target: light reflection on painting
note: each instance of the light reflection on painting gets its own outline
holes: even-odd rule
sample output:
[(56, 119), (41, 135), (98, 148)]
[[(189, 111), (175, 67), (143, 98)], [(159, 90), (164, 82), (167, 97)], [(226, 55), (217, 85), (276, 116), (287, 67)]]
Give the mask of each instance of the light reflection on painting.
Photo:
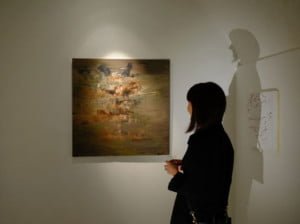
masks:
[(72, 69), (73, 87), (73, 156), (95, 156), (118, 155), (162, 155), (169, 154), (169, 110), (170, 68), (169, 60), (131, 60), (85, 59), (73, 59)]

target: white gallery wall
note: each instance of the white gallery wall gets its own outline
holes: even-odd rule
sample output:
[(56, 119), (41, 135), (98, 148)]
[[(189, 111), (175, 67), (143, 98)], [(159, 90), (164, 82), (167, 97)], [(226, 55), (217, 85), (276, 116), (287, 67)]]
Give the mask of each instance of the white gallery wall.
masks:
[[(0, 224), (36, 223), (51, 224), (94, 224), (98, 223), (109, 224), (122, 223), (127, 224), (164, 224), (169, 222), (175, 194), (166, 190), (170, 178), (163, 169), (164, 160), (169, 157), (138, 157), (72, 158), (72, 99), (71, 58), (132, 58), (155, 59), (167, 58), (171, 60), (171, 155), (180, 158), (185, 152), (188, 135), (184, 134), (189, 120), (186, 110), (185, 94), (189, 87), (196, 82), (213, 81), (219, 83), (227, 94), (233, 85), (237, 85), (235, 95), (238, 99), (240, 90), (251, 89), (245, 80), (234, 84), (233, 79), (239, 71), (243, 74), (255, 74), (261, 89), (276, 89), (280, 92), (279, 150), (256, 153), (247, 151), (247, 136), (239, 131), (245, 125), (242, 115), (232, 111), (242, 111), (239, 104), (226, 115), (230, 122), (226, 126), (236, 145), (236, 156), (233, 188), (231, 196), (230, 212), (236, 224), (298, 224), (300, 220), (300, 152), (298, 139), (300, 131), (300, 94), (299, 90), (300, 76), (300, 0), (233, 0), (229, 1), (203, 0), (75, 0), (49, 1), (31, 0), (27, 1), (0, 0), (0, 169)], [(232, 43), (228, 35), (235, 29), (248, 30), (258, 42), (259, 56), (250, 69), (245, 65), (238, 66), (229, 47)], [(252, 49), (246, 46), (245, 54)]]

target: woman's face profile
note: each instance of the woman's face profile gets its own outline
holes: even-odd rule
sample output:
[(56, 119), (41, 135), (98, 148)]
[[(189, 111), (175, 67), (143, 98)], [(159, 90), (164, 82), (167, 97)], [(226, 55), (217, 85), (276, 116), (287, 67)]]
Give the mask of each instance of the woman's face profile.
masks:
[(192, 106), (191, 102), (188, 101), (187, 108), (187, 110), (191, 116), (192, 113)]

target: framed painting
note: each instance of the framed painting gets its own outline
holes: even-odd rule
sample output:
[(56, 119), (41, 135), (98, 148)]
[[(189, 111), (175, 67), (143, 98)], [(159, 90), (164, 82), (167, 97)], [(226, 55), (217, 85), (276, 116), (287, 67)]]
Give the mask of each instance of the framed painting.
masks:
[(170, 61), (166, 59), (153, 59), (149, 60), (141, 59), (130, 60), (118, 59), (72, 59), (72, 83), (73, 107), (72, 111), (73, 133), (73, 156), (114, 156), (137, 155), (169, 155), (169, 138), (170, 84)]

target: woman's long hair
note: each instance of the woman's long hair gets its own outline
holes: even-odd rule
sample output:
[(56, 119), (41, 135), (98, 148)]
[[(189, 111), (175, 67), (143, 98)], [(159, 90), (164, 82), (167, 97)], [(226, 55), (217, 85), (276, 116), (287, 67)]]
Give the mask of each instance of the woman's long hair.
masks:
[(190, 88), (187, 94), (187, 100), (191, 103), (192, 107), (192, 111), (190, 123), (188, 128), (186, 132), (190, 132), (196, 129), (203, 128), (220, 123), (223, 122), (222, 121), (226, 106), (226, 97), (221, 87), (215, 83), (211, 82), (207, 82), (205, 83), (200, 83), (196, 84)]

